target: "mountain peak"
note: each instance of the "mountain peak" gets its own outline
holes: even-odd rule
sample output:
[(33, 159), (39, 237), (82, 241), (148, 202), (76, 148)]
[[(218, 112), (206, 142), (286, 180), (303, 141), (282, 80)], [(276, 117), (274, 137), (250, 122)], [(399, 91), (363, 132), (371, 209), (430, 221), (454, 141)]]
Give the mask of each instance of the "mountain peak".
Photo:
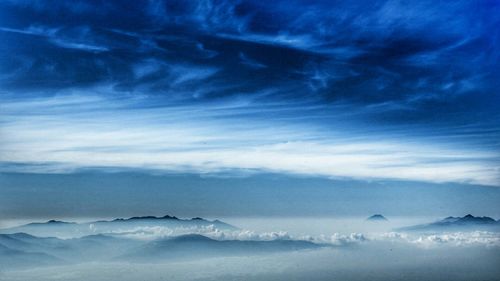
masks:
[(476, 217), (470, 214), (458, 219), (458, 222), (462, 222), (466, 223), (470, 222), (475, 223), (492, 223), (496, 222), (493, 218), (487, 217), (486, 216), (480, 217)]
[(172, 219), (177, 220), (179, 219), (175, 216), (166, 215), (161, 218), (166, 219)]
[(47, 221), (47, 223), (52, 224), (68, 224), (69, 222), (60, 221), (56, 220), (51, 220)]
[(386, 219), (383, 215), (379, 214), (375, 214), (367, 218), (367, 220), (372, 221), (387, 221), (387, 217)]

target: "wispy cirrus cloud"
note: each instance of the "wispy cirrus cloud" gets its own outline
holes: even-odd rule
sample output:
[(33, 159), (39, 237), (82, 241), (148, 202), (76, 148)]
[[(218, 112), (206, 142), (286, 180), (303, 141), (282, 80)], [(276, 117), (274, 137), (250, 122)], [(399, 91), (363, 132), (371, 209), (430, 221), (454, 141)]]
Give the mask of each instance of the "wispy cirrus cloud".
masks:
[(3, 163), (48, 164), (38, 172), (46, 172), (55, 169), (64, 172), (96, 167), (149, 169), (163, 171), (217, 173), (229, 170), (275, 172), (347, 178), (384, 179), (398, 179), (434, 182), (463, 182), (490, 185), (499, 185), (497, 171), (490, 163), (498, 160), (496, 154), (485, 151), (427, 143), (423, 141), (404, 139), (398, 141), (382, 136), (355, 136), (339, 131), (327, 130), (301, 122), (288, 123), (285, 114), (278, 114), (283, 120), (260, 120), (254, 115), (263, 109), (251, 108), (233, 102), (224, 104), (156, 107), (142, 106), (136, 106), (140, 99), (126, 101), (86, 95), (48, 97), (37, 98), (29, 102), (4, 101), (2, 108), (2, 125), (3, 143), (0, 149), (0, 159)]
[(62, 48), (82, 50), (83, 51), (98, 52), (109, 51), (109, 48), (102, 46), (97, 45), (80, 38), (68, 38), (67, 36), (61, 35), (61, 30), (57, 28), (49, 28), (38, 26), (30, 26), (25, 29), (19, 29), (4, 27), (0, 27), (0, 31), (9, 32), (27, 35), (39, 36), (47, 39), (51, 43)]
[(0, 59), (1, 116), (0, 131), (5, 140), (0, 147), (2, 162), (31, 164), (68, 170), (98, 165), (184, 171), (215, 172), (226, 169), (259, 170), (341, 177), (408, 179), (438, 182), (453, 181), (498, 185), (498, 109), (498, 42), (499, 4), (491, 2), (473, 3), (467, 1), (402, 3), (398, 1), (365, 1), (349, 3), (314, 1), (275, 1), (268, 3), (249, 1), (150, 1), (146, 4), (108, 1), (100, 4), (77, 0), (70, 5), (59, 1), (7, 1), (0, 4), (0, 33), (4, 55)]

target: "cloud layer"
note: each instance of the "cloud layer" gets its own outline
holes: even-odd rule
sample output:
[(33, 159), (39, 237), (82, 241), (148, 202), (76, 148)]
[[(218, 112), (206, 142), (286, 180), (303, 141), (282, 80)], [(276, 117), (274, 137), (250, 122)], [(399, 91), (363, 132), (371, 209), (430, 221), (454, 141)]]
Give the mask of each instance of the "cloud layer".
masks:
[(137, 168), (164, 171), (212, 173), (228, 172), (235, 169), (244, 172), (279, 172), (332, 177), (423, 180), (433, 182), (467, 182), (493, 185), (497, 183), (496, 170), (487, 164), (496, 160), (495, 155), (487, 152), (405, 141), (399, 141), (386, 137), (376, 139), (372, 137), (352, 136), (343, 132), (322, 132), (321, 128), (307, 124), (262, 120), (256, 118), (228, 116), (228, 111), (247, 112), (251, 115), (255, 109), (237, 104), (148, 108), (129, 108), (130, 101), (112, 100), (97, 96), (77, 96), (39, 98), (29, 101), (3, 103), (5, 121), (2, 128), (6, 133), (0, 150), (5, 169), (9, 170), (9, 163), (28, 165), (28, 170), (36, 172), (66, 172), (86, 168)]
[(499, 143), (498, 80), (500, 6), (494, 0), (475, 3), (469, 1), (402, 3), (398, 1), (364, 1), (353, 3), (337, 3), (318, 1), (275, 1), (266, 4), (255, 1), (148, 1), (146, 5), (138, 3), (76, 1), (70, 5), (59, 1), (6, 1), (0, 4), (0, 45), (4, 54), (0, 59), (0, 136), (0, 159), (4, 171), (68, 172), (84, 168), (127, 168), (182, 172), (217, 173), (223, 171), (266, 171), (335, 177), (414, 180), (436, 182), (462, 182), (499, 185)]

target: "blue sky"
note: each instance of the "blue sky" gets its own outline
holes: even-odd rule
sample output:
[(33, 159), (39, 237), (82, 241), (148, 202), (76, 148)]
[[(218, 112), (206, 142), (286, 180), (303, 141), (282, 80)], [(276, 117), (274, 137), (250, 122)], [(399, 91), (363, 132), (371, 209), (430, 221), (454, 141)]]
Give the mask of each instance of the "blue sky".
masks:
[(0, 5), (0, 164), (1, 171), (7, 173), (67, 174), (90, 170), (104, 172), (139, 171), (145, 173), (181, 173), (235, 177), (271, 173), (289, 176), (307, 176), (350, 181), (408, 181), (428, 184), (445, 183), (500, 186), (499, 66), (500, 4), (495, 1), (267, 1), (3, 1)]

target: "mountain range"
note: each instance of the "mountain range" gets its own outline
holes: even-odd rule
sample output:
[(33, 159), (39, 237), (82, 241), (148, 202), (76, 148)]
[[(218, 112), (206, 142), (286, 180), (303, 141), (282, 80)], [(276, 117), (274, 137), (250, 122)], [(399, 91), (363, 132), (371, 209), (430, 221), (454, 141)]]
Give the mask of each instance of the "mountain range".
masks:
[(103, 220), (83, 223), (67, 222), (55, 220), (50, 220), (46, 222), (36, 222), (10, 228), (0, 229), (0, 233), (8, 234), (9, 233), (25, 233), (42, 237), (54, 236), (62, 238), (72, 238), (101, 233), (111, 233), (117, 229), (128, 230), (147, 227), (163, 227), (173, 229), (178, 228), (191, 229), (193, 230), (210, 227), (221, 230), (237, 230), (238, 228), (234, 226), (218, 220), (208, 220), (197, 217), (190, 219), (180, 219), (174, 216), (167, 215), (160, 217), (152, 216), (148, 216), (124, 218), (119, 218), (111, 220)]
[(406, 231), (468, 231), (473, 230), (496, 231), (500, 231), (500, 220), (498, 221), (490, 217), (482, 216), (484, 217), (476, 217), (470, 214), (463, 217), (453, 217), (451, 216), (435, 222), (424, 224), (400, 228), (397, 230)]
[(169, 260), (194, 259), (225, 256), (244, 256), (268, 253), (285, 252), (319, 248), (326, 246), (307, 241), (286, 239), (276, 239), (267, 241), (245, 240), (218, 240), (196, 234), (191, 234), (153, 240), (144, 240), (110, 236), (101, 234), (69, 239), (61, 239), (53, 237), (42, 238), (24, 233), (15, 233), (13, 234), (0, 234), (0, 264), (13, 268), (30, 268), (39, 266), (69, 264), (85, 262), (107, 261), (158, 262)]
[[(44, 222), (36, 222), (0, 230), (0, 264), (13, 268), (24, 268), (51, 265), (68, 264), (93, 261), (146, 261), (150, 262), (175, 259), (212, 257), (221, 256), (244, 256), (265, 253), (283, 252), (317, 248), (325, 246), (307, 241), (286, 239), (276, 239), (267, 241), (255, 240), (217, 240), (198, 234), (192, 234), (207, 231), (234, 231), (239, 228), (218, 220), (208, 220), (197, 217), (190, 219), (180, 219), (174, 216), (167, 215), (162, 217), (148, 216), (112, 219), (81, 223), (52, 220)], [(157, 227), (166, 227), (166, 236), (149, 236), (146, 240), (133, 238), (136, 233), (142, 234), (150, 228), (156, 231)], [(169, 231), (177, 228), (191, 234), (176, 234)]]
[(279, 239), (266, 241), (244, 240), (216, 240), (202, 235), (194, 234), (189, 234), (170, 238), (155, 240), (130, 251), (126, 254), (117, 258), (121, 260), (147, 262), (161, 261), (167, 259), (176, 259), (174, 260), (185, 259), (230, 256), (247, 256), (268, 253), (293, 251), (309, 249), (314, 249), (325, 246), (311, 242), (299, 240)]

